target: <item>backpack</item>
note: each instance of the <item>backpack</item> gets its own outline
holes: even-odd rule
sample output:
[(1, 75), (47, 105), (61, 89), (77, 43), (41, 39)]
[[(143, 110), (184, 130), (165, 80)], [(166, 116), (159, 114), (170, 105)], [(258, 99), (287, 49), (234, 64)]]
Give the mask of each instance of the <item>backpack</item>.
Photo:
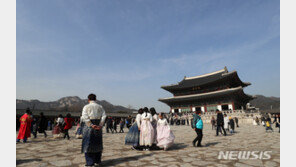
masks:
[(201, 118), (197, 121), (196, 126), (196, 128), (199, 129), (203, 129), (203, 122)]
[(270, 125), (269, 121), (266, 121), (266, 126), (269, 127), (270, 127)]

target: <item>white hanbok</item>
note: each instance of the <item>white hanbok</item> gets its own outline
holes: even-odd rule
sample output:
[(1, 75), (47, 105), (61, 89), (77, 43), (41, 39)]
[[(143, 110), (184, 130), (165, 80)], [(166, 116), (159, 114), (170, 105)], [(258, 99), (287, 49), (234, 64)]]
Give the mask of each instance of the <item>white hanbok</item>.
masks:
[(254, 120), (253, 118), (253, 125), (258, 125), (255, 118)]
[(151, 123), (153, 120), (152, 115), (149, 113), (143, 113), (141, 116), (141, 120), (140, 137), (140, 145), (143, 146), (152, 146), (152, 145), (154, 141), (154, 131), (153, 127)]
[(226, 115), (226, 117), (224, 117), (224, 127), (225, 131), (227, 129), (230, 129), (228, 128), (229, 126), (229, 119)]

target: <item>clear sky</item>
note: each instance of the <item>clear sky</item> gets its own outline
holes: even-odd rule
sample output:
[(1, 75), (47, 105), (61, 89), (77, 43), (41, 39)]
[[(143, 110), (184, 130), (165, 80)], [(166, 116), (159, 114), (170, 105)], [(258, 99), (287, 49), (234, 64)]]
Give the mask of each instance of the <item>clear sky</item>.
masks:
[(53, 101), (65, 96), (78, 96), (85, 99), (90, 92), (97, 94), (99, 100), (104, 99), (114, 104), (126, 106), (131, 104), (134, 108), (146, 106), (150, 107), (155, 106), (158, 112), (167, 112), (170, 108), (157, 100), (159, 98), (172, 96), (159, 86), (176, 83), (187, 77), (199, 75), (219, 70), (227, 66), (229, 71), (236, 70), (243, 81), (252, 82), (251, 86), (244, 89), (247, 94), (261, 94), (267, 96), (280, 96), (280, 0), (213, 0), (209, 1), (201, 0), (108, 0), (78, 0), (74, 1), (46, 0), (39, 1), (33, 0), (17, 0), (16, 35), (16, 90), (18, 99), (38, 99), (42, 101)]

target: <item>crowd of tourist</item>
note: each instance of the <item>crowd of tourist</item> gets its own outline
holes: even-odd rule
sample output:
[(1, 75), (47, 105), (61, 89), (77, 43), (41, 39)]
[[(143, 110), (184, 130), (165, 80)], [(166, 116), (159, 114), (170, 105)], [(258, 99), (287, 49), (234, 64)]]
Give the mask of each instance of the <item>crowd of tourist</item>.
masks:
[(280, 134), (280, 114), (275, 114), (273, 118), (273, 122), (272, 119), (269, 115), (262, 115), (259, 119), (257, 116), (253, 118), (253, 125), (258, 125), (256, 126), (263, 125), (261, 126), (265, 127), (266, 132), (272, 131), (270, 132), (273, 132), (274, 131), (272, 126), (273, 126), (274, 123), (275, 127), (275, 128), (279, 128), (279, 131), (278, 131)]
[[(90, 166), (101, 163), (102, 149), (103, 151), (102, 129), (104, 125), (107, 133), (124, 133), (124, 127), (129, 128), (125, 138), (125, 145), (131, 145), (133, 150), (168, 150), (174, 143), (175, 137), (169, 126), (178, 126), (185, 125), (190, 126), (195, 131), (196, 136), (191, 144), (195, 147), (202, 147), (201, 143), (203, 136), (203, 121), (201, 115), (201, 111), (196, 111), (192, 114), (186, 113), (182, 114), (178, 113), (171, 113), (167, 114), (163, 113), (157, 113), (154, 107), (149, 109), (146, 107), (139, 109), (136, 118), (129, 117), (125, 118), (107, 117), (105, 111), (102, 106), (96, 103), (96, 97), (93, 93), (88, 96), (88, 104), (83, 107), (81, 118), (75, 121), (69, 113), (64, 118), (61, 114), (54, 121), (54, 123), (46, 118), (42, 112), (39, 118), (33, 116), (31, 110), (27, 109), (25, 114), (19, 119), (19, 132), (17, 138), (17, 144), (21, 139), (25, 143), (32, 133), (36, 139), (38, 133), (44, 134), (45, 139), (47, 136), (46, 130), (52, 130), (53, 138), (59, 138), (70, 139), (69, 130), (73, 125), (77, 125), (75, 131), (76, 138), (82, 139), (82, 147), (81, 152), (84, 153), (86, 161), (86, 166)], [(216, 137), (220, 133), (226, 136), (228, 131), (230, 133), (234, 133), (235, 127), (239, 127), (237, 117), (226, 116), (228, 115), (218, 110), (216, 112), (217, 116), (211, 119), (212, 130), (216, 130)], [(280, 130), (280, 114), (274, 116), (273, 123), (269, 116), (256, 117), (253, 121), (253, 125), (260, 125), (260, 123), (268, 130), (273, 131), (272, 124), (274, 124)], [(117, 130), (118, 125), (120, 129), (119, 132)]]

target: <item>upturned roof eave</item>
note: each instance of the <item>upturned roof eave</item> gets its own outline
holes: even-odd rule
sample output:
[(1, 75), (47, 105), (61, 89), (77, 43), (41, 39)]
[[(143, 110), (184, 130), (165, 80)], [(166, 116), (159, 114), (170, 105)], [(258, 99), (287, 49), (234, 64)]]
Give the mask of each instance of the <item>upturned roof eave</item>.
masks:
[(239, 90), (243, 90), (243, 87), (242, 86), (238, 86), (240, 87), (226, 89), (212, 92), (198, 94), (188, 95), (178, 96), (166, 98), (163, 98), (157, 99), (162, 102), (172, 100), (184, 99), (184, 100), (197, 97), (203, 97), (205, 96), (218, 94), (225, 93), (227, 94), (228, 93), (234, 92)]
[(167, 88), (171, 88), (177, 86), (178, 86), (183, 82), (187, 80), (192, 80), (201, 78), (208, 77), (214, 75), (218, 73), (228, 72), (227, 68), (225, 67), (221, 70), (216, 71), (214, 72), (205, 74), (192, 77), (186, 77), (186, 76), (182, 79), (184, 80), (182, 80), (176, 84), (164, 85), (163, 85), (160, 87), (164, 89)]

